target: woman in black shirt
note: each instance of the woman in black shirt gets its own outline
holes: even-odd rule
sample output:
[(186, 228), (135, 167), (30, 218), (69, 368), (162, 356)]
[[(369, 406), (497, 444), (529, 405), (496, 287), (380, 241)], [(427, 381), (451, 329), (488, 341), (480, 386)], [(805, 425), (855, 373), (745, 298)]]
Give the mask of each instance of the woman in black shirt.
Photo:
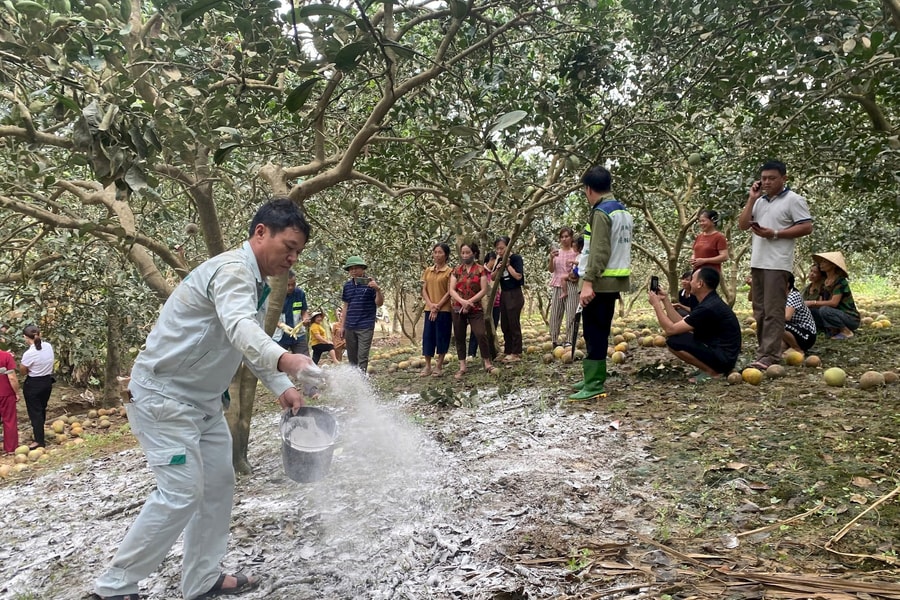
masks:
[[(520, 360), (522, 352), (521, 313), (524, 306), (524, 296), (522, 288), (524, 281), (524, 263), (522, 257), (517, 254), (510, 254), (506, 268), (500, 273), (495, 273), (495, 279), (499, 274), (501, 291), (500, 302), (500, 323), (504, 336), (504, 362), (515, 362)], [(497, 263), (498, 267), (503, 261), (510, 238), (502, 235), (495, 240), (494, 247), (497, 254)]]

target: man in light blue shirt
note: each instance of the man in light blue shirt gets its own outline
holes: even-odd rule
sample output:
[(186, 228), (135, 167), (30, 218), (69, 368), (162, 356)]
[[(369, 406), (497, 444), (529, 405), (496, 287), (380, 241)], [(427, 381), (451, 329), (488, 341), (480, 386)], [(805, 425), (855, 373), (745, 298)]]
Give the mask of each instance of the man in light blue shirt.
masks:
[(224, 415), (222, 397), (243, 360), (286, 409), (302, 407), (303, 398), (288, 378), (313, 364), (307, 355), (290, 353), (278, 345), (262, 328), (269, 289), (265, 278), (283, 275), (295, 264), (308, 239), (310, 228), (297, 206), (288, 199), (275, 199), (262, 206), (250, 224), (249, 238), (241, 247), (209, 259), (189, 274), (169, 297), (133, 368), (129, 388), (132, 400), (126, 407), (131, 427), (147, 457), (158, 484), (125, 537), (108, 569), (96, 581), (95, 592), (106, 600), (137, 600), (139, 582), (156, 570), (183, 530), (182, 595), (188, 600), (249, 591), (260, 583), (254, 576), (221, 574), (218, 566), (226, 551), (234, 489), (231, 437)]

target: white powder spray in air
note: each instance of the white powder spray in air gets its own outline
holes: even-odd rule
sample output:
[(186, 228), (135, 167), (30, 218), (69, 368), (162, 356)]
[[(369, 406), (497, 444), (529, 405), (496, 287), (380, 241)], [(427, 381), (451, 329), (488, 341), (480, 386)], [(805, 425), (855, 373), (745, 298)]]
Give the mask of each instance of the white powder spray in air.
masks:
[(381, 546), (387, 537), (409, 538), (416, 529), (433, 527), (435, 518), (445, 513), (445, 499), (441, 479), (447, 468), (446, 459), (438, 446), (410, 422), (409, 418), (378, 398), (365, 377), (354, 367), (344, 365), (325, 369), (326, 383), (315, 405), (332, 413), (338, 421), (338, 438), (330, 470), (322, 481), (304, 486), (297, 517), (311, 527), (304, 534), (314, 531), (319, 535), (315, 545), (320, 553), (323, 545), (341, 556), (345, 553), (355, 561), (364, 560), (367, 551)]

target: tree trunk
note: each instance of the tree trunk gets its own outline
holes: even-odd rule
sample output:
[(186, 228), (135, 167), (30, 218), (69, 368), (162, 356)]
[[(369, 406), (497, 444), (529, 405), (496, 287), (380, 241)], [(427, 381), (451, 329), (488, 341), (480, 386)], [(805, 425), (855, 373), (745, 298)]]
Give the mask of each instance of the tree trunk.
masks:
[[(233, 457), (233, 466), (236, 474), (248, 474), (253, 471), (248, 459), (249, 432), (257, 387), (257, 378), (243, 363), (229, 386), (231, 403), (226, 413), (226, 417), (232, 437)], [(272, 334), (278, 322), (286, 293), (287, 275), (277, 278), (270, 278), (269, 282), (272, 287), (267, 304), (267, 312), (264, 326), (267, 333)]]
[(106, 406), (113, 406), (118, 403), (120, 397), (118, 379), (121, 369), (121, 358), (123, 349), (122, 336), (122, 329), (123, 325), (121, 315), (115, 295), (115, 289), (111, 286), (107, 300), (107, 333), (106, 356), (104, 378), (104, 393), (101, 405)]
[(233, 467), (236, 474), (252, 474), (252, 466), (249, 462), (248, 457), (249, 436), (257, 383), (256, 376), (242, 363), (229, 387), (229, 394), (231, 398), (230, 406), (226, 411), (226, 417), (232, 437)]

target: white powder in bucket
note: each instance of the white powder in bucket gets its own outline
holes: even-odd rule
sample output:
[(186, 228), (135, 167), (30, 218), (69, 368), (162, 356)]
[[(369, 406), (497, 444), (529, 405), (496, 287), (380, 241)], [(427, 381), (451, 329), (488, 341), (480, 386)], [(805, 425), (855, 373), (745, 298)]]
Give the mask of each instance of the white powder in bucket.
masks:
[(315, 417), (296, 416), (289, 419), (286, 425), (287, 432), (285, 438), (293, 448), (299, 450), (316, 451), (324, 449), (330, 446), (334, 441), (334, 436), (328, 432), (318, 427)]

